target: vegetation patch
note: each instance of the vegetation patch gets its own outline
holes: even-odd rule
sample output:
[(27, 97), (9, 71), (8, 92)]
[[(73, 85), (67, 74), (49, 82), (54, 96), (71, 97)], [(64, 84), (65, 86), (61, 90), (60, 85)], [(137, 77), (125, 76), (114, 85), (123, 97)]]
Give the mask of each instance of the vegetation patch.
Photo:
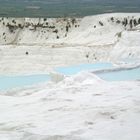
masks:
[(10, 33), (14, 33), (14, 31), (19, 27), (11, 25), (8, 23), (7, 23), (6, 27), (8, 27), (8, 28), (10, 32)]
[(117, 33), (117, 35), (120, 39), (122, 36), (122, 32), (118, 32), (120, 33)]
[(112, 17), (110, 18), (113, 23), (114, 21), (114, 17)]
[(104, 24), (100, 21), (99, 22), (99, 23), (102, 27)]

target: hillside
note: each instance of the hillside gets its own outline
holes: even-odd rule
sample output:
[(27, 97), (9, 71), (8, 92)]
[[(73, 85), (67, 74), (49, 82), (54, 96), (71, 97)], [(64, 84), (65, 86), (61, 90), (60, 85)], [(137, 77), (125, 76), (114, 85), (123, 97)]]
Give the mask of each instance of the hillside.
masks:
[(15, 44), (34, 45), (55, 44), (64, 44), (77, 45), (75, 44), (82, 45), (99, 45), (112, 44), (116, 42), (119, 36), (120, 37), (121, 36), (121, 32), (125, 30), (131, 30), (135, 28), (136, 26), (140, 24), (140, 14), (123, 14), (119, 13), (121, 14), (107, 14), (92, 16), (81, 18), (0, 18), (0, 44)]
[(119, 13), (107, 14), (86, 17), (82, 18), (0, 18), (0, 65), (3, 67), (0, 67), (0, 73), (37, 73), (45, 73), (49, 71), (56, 67), (85, 63), (92, 63), (101, 61), (104, 62), (110, 62), (115, 63), (119, 61), (125, 60), (132, 59), (138, 60), (140, 56), (140, 39), (140, 14)]

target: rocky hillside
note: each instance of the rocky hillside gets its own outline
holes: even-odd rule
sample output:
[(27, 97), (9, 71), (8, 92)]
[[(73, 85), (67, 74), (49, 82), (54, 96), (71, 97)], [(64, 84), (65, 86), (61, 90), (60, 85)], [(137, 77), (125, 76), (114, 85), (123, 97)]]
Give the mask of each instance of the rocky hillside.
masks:
[(133, 30), (134, 28), (140, 24), (140, 14), (131, 14), (127, 13), (127, 14), (122, 13), (116, 14), (118, 13), (114, 14), (107, 14), (92, 16), (81, 18), (5, 18), (0, 18), (0, 44), (15, 44), (34, 45), (59, 44), (82, 45), (107, 45), (115, 43), (121, 36), (121, 32), (125, 30)]

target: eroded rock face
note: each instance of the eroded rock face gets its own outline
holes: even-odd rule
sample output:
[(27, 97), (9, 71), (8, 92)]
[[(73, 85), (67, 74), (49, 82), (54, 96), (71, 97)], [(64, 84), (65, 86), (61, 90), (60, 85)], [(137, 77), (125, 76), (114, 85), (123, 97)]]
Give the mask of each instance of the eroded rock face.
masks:
[[(50, 39), (56, 40), (58, 39), (65, 38), (67, 35), (72, 29), (73, 28), (79, 27), (79, 23), (80, 19), (72, 18), (54, 18), (50, 19), (44, 18), (0, 18), (0, 44), (3, 44), (24, 43), (29, 42), (30, 45), (30, 42), (35, 43), (45, 43)], [(40, 42), (37, 42), (36, 39), (40, 39)], [(26, 36), (28, 36), (28, 38), (26, 41)], [(30, 34), (30, 38), (29, 36)], [(23, 42), (22, 41), (23, 39)]]
[[(113, 33), (114, 39), (116, 34), (124, 30), (128, 30), (133, 29), (138, 25), (140, 24), (140, 15), (138, 14), (104, 14), (106, 15), (101, 15), (93, 16), (82, 18), (0, 18), (0, 44), (25, 44), (30, 45), (35, 44), (60, 43), (58, 44), (64, 43), (68, 43), (66, 44), (73, 43), (77, 44), (84, 43), (88, 43), (92, 41), (93, 39), (93, 42), (98, 42), (98, 41), (106, 36), (106, 34), (110, 34)], [(82, 41), (85, 39), (89, 40), (89, 42), (85, 41), (86, 42)], [(102, 36), (101, 38), (99, 37)]]

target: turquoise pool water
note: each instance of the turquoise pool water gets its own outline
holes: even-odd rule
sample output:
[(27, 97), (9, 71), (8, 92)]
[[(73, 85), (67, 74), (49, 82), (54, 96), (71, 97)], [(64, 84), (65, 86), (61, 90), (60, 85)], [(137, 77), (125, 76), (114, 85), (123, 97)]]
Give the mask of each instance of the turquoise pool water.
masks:
[(31, 75), (27, 76), (0, 76), (0, 90), (7, 90), (12, 88), (21, 87), (32, 85), (39, 83), (44, 82), (49, 80), (49, 76), (47, 75)]
[(140, 80), (140, 68), (135, 68), (137, 69), (126, 70), (114, 72), (110, 72), (97, 74), (99, 77), (105, 80), (110, 81), (120, 81), (135, 80)]
[[(49, 81), (50, 80), (50, 76), (46, 74), (42, 74), (37, 75), (21, 76), (0, 76), (0, 91), (2, 90), (6, 90), (14, 88), (21, 88), (23, 87), (37, 84)], [(103, 79), (109, 81), (117, 81), (134, 80), (140, 80), (140, 67), (137, 68), (129, 70), (116, 71), (112, 72), (107, 72), (97, 73), (98, 76)], [(110, 63), (97, 63), (93, 64), (84, 64), (67, 67), (57, 68), (56, 71), (62, 74), (68, 75), (72, 75), (77, 73), (81, 71), (87, 71), (91, 70), (95, 71), (100, 70), (110, 69), (114, 68), (112, 64)]]
[(96, 63), (92, 64), (84, 64), (67, 67), (63, 67), (59, 68), (56, 69), (57, 72), (67, 75), (72, 75), (78, 73), (78, 72), (88, 70), (86, 71), (91, 70), (97, 70), (108, 69), (113, 68), (113, 65), (110, 63)]
[[(49, 75), (45, 74), (41, 75), (37, 75), (23, 76), (0, 76), (0, 90), (6, 90), (14, 88), (21, 88), (25, 86), (28, 86), (36, 84), (50, 80), (50, 79)], [(113, 67), (112, 64), (108, 63), (97, 63), (93, 64), (84, 64), (78, 65), (67, 67), (57, 68), (56, 71), (63, 74), (68, 75), (72, 75), (77, 73), (81, 71), (88, 70), (99, 70), (108, 68), (112, 68)]]

